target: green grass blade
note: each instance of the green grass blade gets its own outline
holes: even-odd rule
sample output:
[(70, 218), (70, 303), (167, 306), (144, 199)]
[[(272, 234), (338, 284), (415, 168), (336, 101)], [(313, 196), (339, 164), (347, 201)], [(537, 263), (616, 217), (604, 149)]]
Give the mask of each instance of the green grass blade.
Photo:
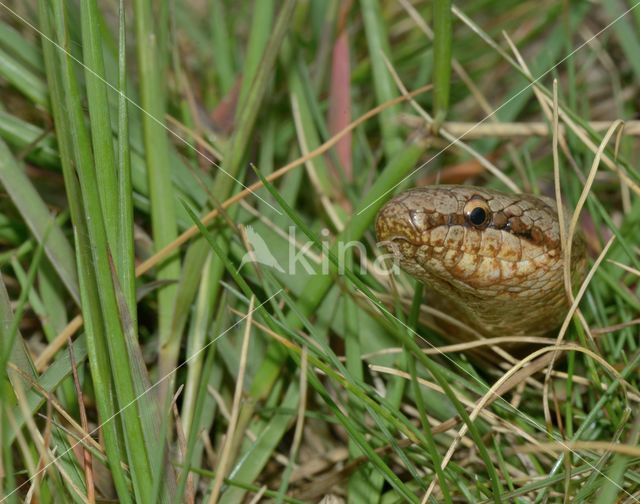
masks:
[[(174, 191), (169, 153), (170, 148), (164, 124), (166, 89), (166, 80), (161, 73), (163, 54), (167, 49), (156, 44), (159, 29), (154, 21), (152, 1), (148, 0), (134, 0), (137, 58), (140, 80), (140, 103), (143, 111), (142, 120), (147, 175), (148, 179), (154, 247), (157, 251), (174, 240), (177, 234), (176, 210), (174, 206)], [(158, 321), (160, 362), (159, 371), (161, 377), (174, 368), (179, 347), (180, 334), (173, 333), (171, 326), (177, 288), (173, 283), (163, 287), (158, 294)], [(157, 280), (176, 280), (180, 275), (180, 257), (174, 256), (163, 262), (156, 275)], [(163, 398), (168, 391), (167, 386), (163, 385), (161, 389)]]
[[(30, 228), (35, 237), (41, 242), (51, 219), (51, 215), (46, 205), (23, 170), (16, 161), (5, 143), (0, 139), (0, 181)], [(58, 274), (74, 300), (79, 304), (79, 290), (75, 263), (72, 249), (67, 239), (58, 225), (54, 225), (45, 246), (45, 251), (48, 258), (55, 267)]]
[(123, 0), (119, 2), (119, 38), (118, 61), (118, 121), (117, 144), (117, 216), (116, 237), (114, 250), (116, 268), (119, 275), (120, 283), (132, 321), (133, 326), (137, 329), (136, 286), (135, 277), (135, 254), (133, 238), (133, 225), (134, 221), (132, 176), (131, 171), (131, 159), (129, 135), (129, 118), (127, 98), (126, 33), (125, 15)]
[[(389, 59), (391, 54), (385, 23), (383, 19), (379, 0), (360, 0), (368, 47), (368, 56), (371, 63), (374, 89), (379, 104), (396, 97), (396, 93), (392, 78), (385, 65), (383, 55)], [(398, 153), (402, 145), (395, 119), (398, 107), (393, 107), (382, 112), (379, 116), (380, 129), (382, 134), (384, 152), (386, 157), (390, 160)]]
[(103, 58), (103, 49), (97, 0), (87, 0), (81, 4), (80, 14), (81, 18), (84, 72), (90, 123), (90, 128), (95, 166), (96, 181), (100, 189), (100, 198), (103, 217), (109, 244), (112, 250), (116, 250), (118, 228), (117, 187), (116, 164), (115, 165), (113, 138), (107, 92), (106, 76)]
[(434, 0), (433, 6), (434, 12), (433, 18), (434, 24), (434, 101), (434, 119), (436, 126), (443, 122), (448, 112), (451, 81), (452, 39), (452, 25), (451, 0)]
[(0, 48), (0, 76), (2, 76), (31, 101), (45, 108), (48, 103), (48, 92), (41, 79), (30, 70), (24, 66), (15, 58), (10, 55)]
[(234, 85), (235, 78), (232, 51), (229, 43), (231, 39), (229, 31), (227, 10), (222, 0), (210, 0), (211, 4), (211, 29), (213, 37), (213, 46), (215, 50), (214, 62), (216, 70), (216, 77), (220, 91), (220, 96), (226, 96)]

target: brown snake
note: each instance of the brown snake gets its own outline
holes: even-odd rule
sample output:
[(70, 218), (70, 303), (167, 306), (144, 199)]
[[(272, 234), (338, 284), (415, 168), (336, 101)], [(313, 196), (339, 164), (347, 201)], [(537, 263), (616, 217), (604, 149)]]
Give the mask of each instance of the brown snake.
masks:
[[(429, 286), (429, 303), (465, 323), (486, 337), (522, 335), (539, 336), (547, 334), (560, 325), (568, 310), (563, 277), (563, 257), (556, 203), (552, 198), (523, 194), (508, 194), (480, 187), (444, 185), (412, 189), (400, 194), (391, 200), (379, 211), (376, 222), (378, 242), (386, 242), (405, 271)], [(571, 260), (571, 274), (574, 284), (583, 280), (586, 264), (584, 240), (577, 232), (573, 240)]]

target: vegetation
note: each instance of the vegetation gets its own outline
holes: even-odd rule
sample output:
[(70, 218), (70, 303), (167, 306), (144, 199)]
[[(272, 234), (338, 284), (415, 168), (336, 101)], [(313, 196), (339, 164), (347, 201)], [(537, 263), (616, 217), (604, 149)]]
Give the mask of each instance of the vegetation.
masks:
[[(240, 502), (244, 501), (315, 502), (331, 494), (355, 502), (636, 502), (640, 499), (639, 392), (640, 178), (637, 161), (640, 8), (631, 0), (604, 0), (598, 3), (543, 0), (433, 0), (254, 0), (142, 0), (111, 2), (92, 0), (6, 0), (0, 4), (0, 329), (0, 499), (4, 502)], [(518, 360), (491, 353), (488, 361), (450, 344), (457, 334), (438, 326), (417, 282), (404, 273), (391, 277), (382, 273), (372, 225), (377, 211), (390, 196), (403, 188), (440, 182), (484, 185), (503, 190), (561, 196), (587, 239), (592, 274), (578, 296), (579, 308), (559, 333), (531, 348), (559, 352), (552, 371), (531, 374)]]

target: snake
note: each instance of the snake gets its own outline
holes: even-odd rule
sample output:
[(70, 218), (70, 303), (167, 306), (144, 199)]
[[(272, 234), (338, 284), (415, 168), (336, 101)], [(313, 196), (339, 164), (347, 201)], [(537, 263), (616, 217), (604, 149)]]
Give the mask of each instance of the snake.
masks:
[[(510, 194), (487, 188), (461, 185), (437, 185), (410, 189), (397, 195), (384, 204), (377, 213), (375, 226), (378, 243), (387, 247), (397, 264), (411, 276), (428, 286), (427, 302), (487, 338), (505, 336), (546, 336), (560, 326), (569, 308), (564, 279), (564, 256), (556, 200), (549, 197), (527, 194)], [(586, 250), (584, 236), (578, 231), (573, 237), (569, 263), (573, 289), (583, 281), (586, 268)], [(470, 336), (454, 335), (453, 339), (470, 339)]]

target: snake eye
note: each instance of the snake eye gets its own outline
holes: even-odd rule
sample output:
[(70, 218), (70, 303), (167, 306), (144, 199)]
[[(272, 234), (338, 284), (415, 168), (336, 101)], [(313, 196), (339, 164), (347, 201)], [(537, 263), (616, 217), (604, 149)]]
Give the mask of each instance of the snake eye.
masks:
[(485, 200), (478, 198), (473, 198), (467, 202), (464, 208), (464, 213), (469, 223), (475, 227), (484, 227), (491, 221), (491, 211)]

